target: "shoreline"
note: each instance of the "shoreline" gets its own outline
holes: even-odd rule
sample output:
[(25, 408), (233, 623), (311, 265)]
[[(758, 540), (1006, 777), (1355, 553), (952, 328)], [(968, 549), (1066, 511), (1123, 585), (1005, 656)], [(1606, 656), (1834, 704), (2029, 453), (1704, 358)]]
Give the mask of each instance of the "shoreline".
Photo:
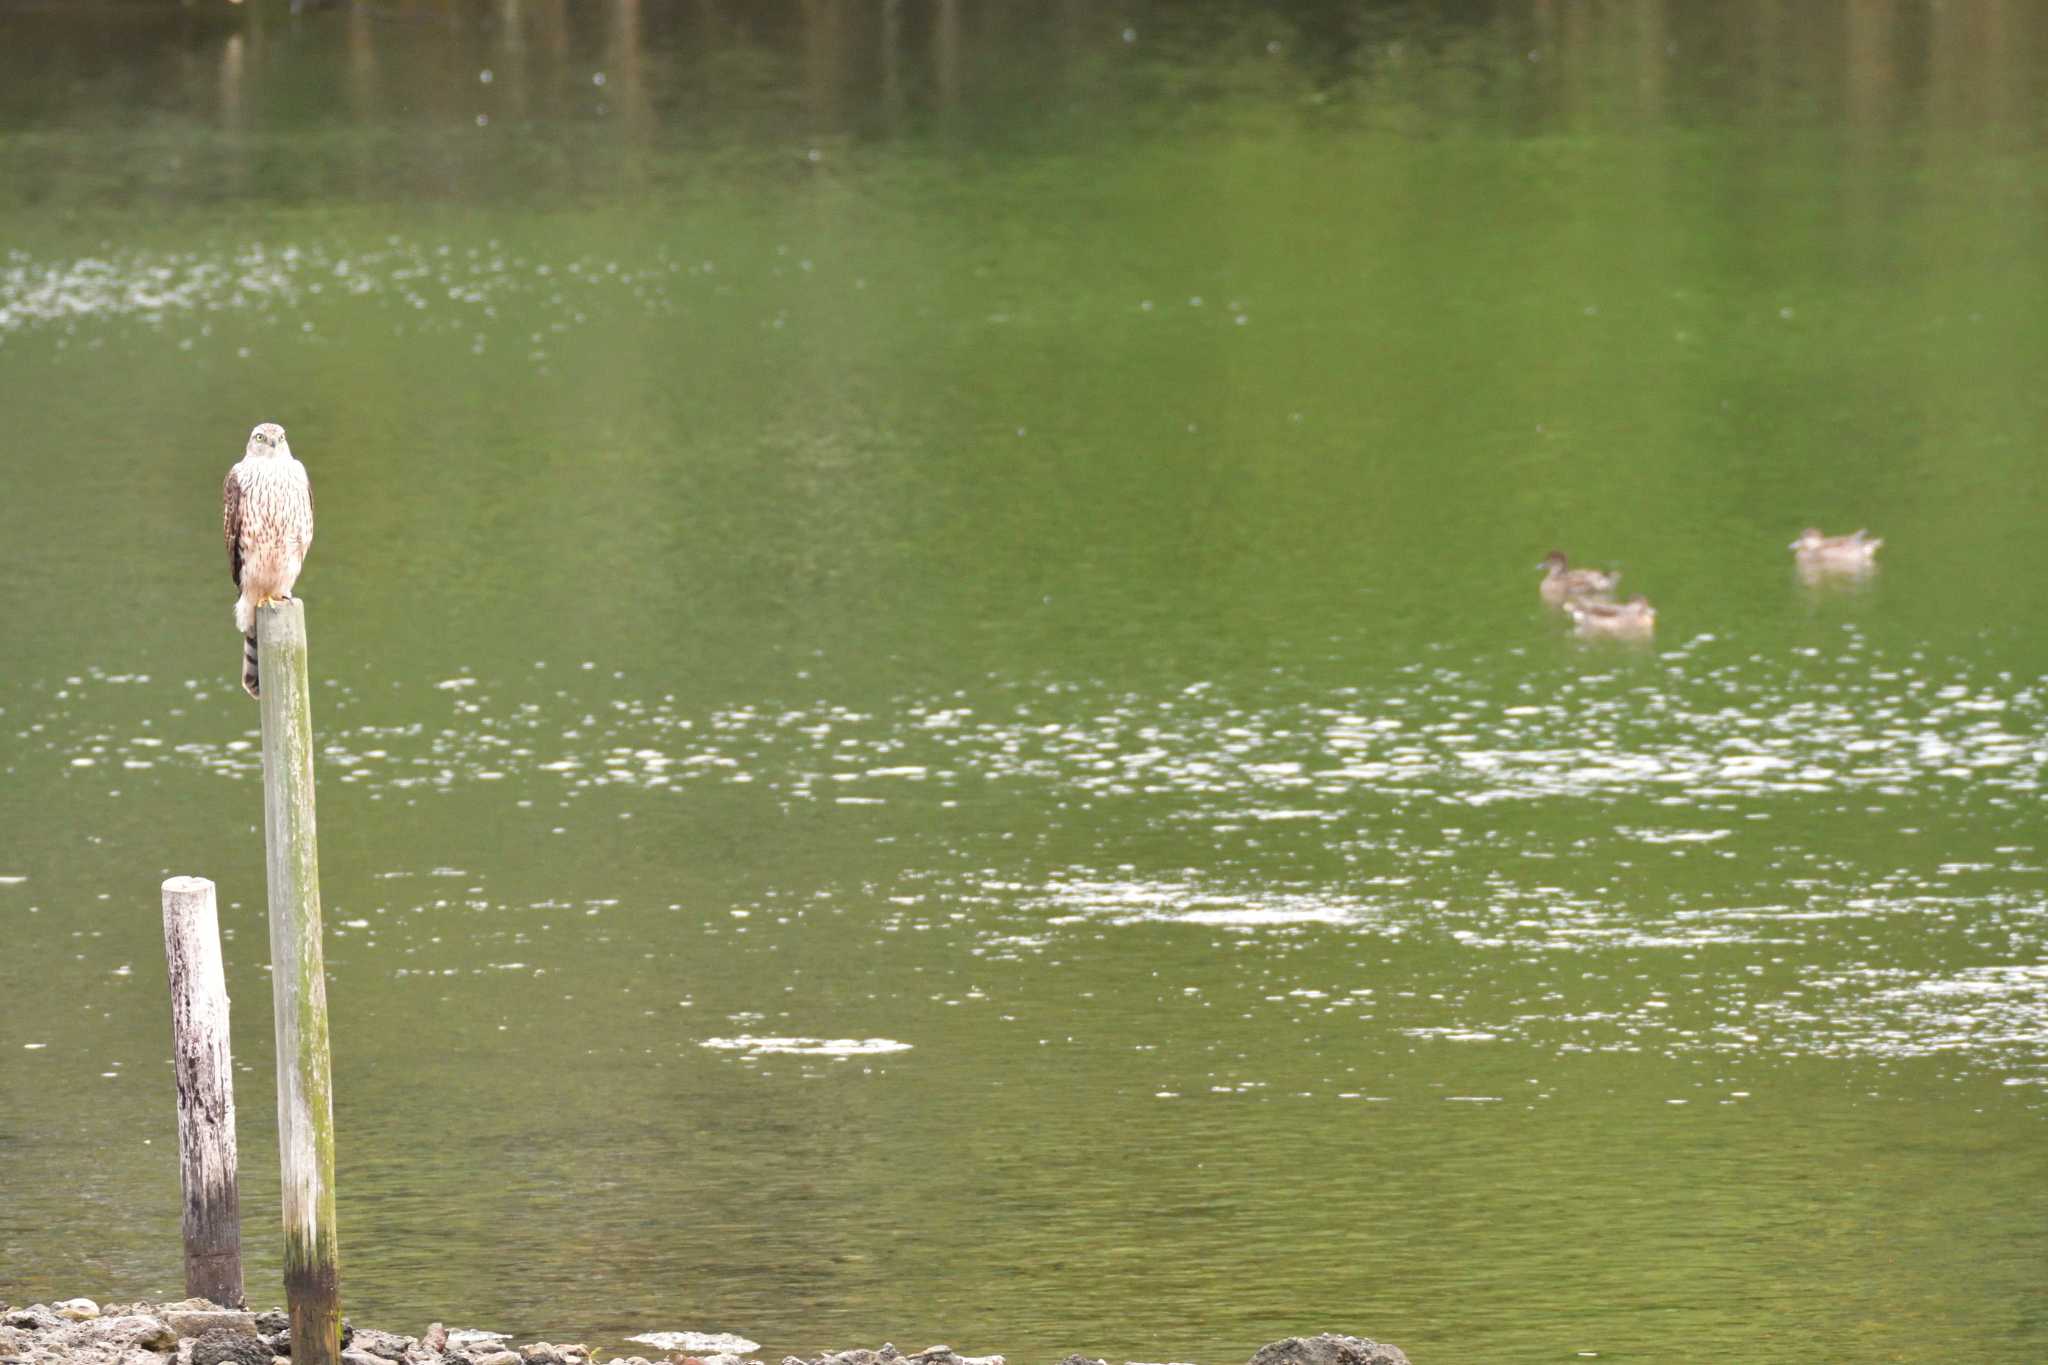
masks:
[[(287, 1318), (282, 1309), (263, 1312), (225, 1308), (203, 1299), (100, 1304), (87, 1298), (14, 1306), (0, 1303), (0, 1365), (292, 1365)], [(416, 1336), (351, 1325), (344, 1319), (341, 1365), (598, 1365), (664, 1365), (776, 1365), (760, 1356), (758, 1343), (730, 1334), (651, 1332), (628, 1339), (654, 1348), (650, 1355), (620, 1355), (578, 1343), (536, 1341), (514, 1346), (506, 1333), (448, 1327), (437, 1321)], [(1327, 1333), (1272, 1342), (1256, 1351), (1245, 1365), (1412, 1365), (1399, 1347), (1359, 1337)], [(1004, 1354), (966, 1355), (942, 1344), (907, 1353), (888, 1345), (780, 1358), (779, 1365), (1011, 1365)], [(1073, 1352), (1056, 1365), (1109, 1365), (1102, 1359)]]

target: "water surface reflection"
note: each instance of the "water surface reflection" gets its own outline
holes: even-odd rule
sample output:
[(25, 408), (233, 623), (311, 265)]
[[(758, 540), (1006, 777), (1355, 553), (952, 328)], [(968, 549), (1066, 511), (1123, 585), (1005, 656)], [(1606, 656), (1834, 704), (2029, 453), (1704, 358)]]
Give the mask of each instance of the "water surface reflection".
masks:
[[(1221, 1361), (1296, 1330), (1356, 1329), (1439, 1360), (1733, 1351), (1794, 1361), (1893, 1352), (1900, 1303), (1970, 1358), (2031, 1359), (2043, 1208), (2045, 575), (2039, 203), (2048, 21), (2026, 3), (1642, 5), (1019, 5), (501, 4), (0, 11), (0, 466), (0, 656), (0, 1297), (176, 1291), (155, 880), (200, 870), (221, 881), (241, 1062), (252, 1285), (274, 1284), (254, 719), (236, 688), (213, 490), (254, 419), (284, 420), (320, 491), (321, 538), (308, 568), (350, 1312), (400, 1329), (442, 1319), (614, 1346), (652, 1328), (739, 1330), (775, 1351), (946, 1338), (965, 1350)], [(1538, 596), (1528, 566), (1560, 543), (1657, 603), (1653, 640), (1579, 642)], [(1785, 542), (1809, 522), (1885, 535), (1877, 573), (1803, 584)]]

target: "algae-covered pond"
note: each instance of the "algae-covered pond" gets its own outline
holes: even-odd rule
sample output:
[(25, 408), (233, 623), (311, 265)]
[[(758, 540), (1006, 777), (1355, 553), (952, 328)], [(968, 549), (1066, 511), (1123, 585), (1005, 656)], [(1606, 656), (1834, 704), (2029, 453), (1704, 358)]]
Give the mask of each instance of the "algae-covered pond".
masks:
[[(889, 1340), (1038, 1359), (1231, 1360), (1288, 1333), (1338, 1329), (1398, 1342), (1419, 1361), (1883, 1359), (1909, 1341), (1970, 1361), (2048, 1355), (2048, 535), (2047, 12), (2029, 3), (1460, 4), (504, 3), (0, 8), (0, 1299), (177, 1296), (179, 1203), (157, 884), (180, 872), (219, 882), (234, 1001), (251, 1297), (280, 1297), (256, 708), (240, 692), (217, 490), (254, 422), (283, 422), (319, 496), (308, 569), (346, 1308), (356, 1320), (417, 1332), (430, 1320), (603, 1344), (662, 1328), (740, 1332), (778, 1354)], [(1556, 545), (1656, 602), (1653, 642), (1581, 641), (1537, 597), (1535, 562)], [(1874, 575), (1803, 581), (1786, 546), (1806, 524), (1885, 537)]]

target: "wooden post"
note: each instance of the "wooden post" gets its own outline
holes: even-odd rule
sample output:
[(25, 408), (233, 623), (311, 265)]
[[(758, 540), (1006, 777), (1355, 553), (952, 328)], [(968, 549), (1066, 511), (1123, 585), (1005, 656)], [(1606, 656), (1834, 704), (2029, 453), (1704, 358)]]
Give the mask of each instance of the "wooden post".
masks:
[(317, 860), (310, 694), (303, 604), (289, 600), (257, 609), (268, 900), (277, 1047), (277, 1079), (285, 1251), (284, 1270), (294, 1365), (338, 1365), (341, 1318), (333, 1172), (334, 1153), (330, 1063)]
[(172, 1008), (175, 1076), (183, 1203), (182, 1225), (186, 1294), (238, 1309), (245, 1303), (240, 1255), (236, 1132), (231, 1063), (229, 1012), (219, 937), (214, 883), (206, 878), (179, 876), (162, 882), (161, 899)]

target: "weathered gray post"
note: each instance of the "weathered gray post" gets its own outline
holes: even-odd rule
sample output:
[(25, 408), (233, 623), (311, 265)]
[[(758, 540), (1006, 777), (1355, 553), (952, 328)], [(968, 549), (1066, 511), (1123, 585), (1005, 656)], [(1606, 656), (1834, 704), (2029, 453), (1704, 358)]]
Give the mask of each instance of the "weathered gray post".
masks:
[(330, 1063), (316, 844), (312, 731), (303, 604), (289, 600), (257, 609), (268, 899), (277, 1049), (277, 1075), (286, 1286), (294, 1365), (338, 1365), (340, 1311), (333, 1174), (334, 1152)]
[(172, 1009), (175, 1075), (183, 1205), (182, 1225), (186, 1294), (238, 1309), (245, 1302), (240, 1254), (237, 1154), (228, 1003), (219, 937), (214, 883), (206, 878), (179, 876), (162, 882), (161, 898)]

